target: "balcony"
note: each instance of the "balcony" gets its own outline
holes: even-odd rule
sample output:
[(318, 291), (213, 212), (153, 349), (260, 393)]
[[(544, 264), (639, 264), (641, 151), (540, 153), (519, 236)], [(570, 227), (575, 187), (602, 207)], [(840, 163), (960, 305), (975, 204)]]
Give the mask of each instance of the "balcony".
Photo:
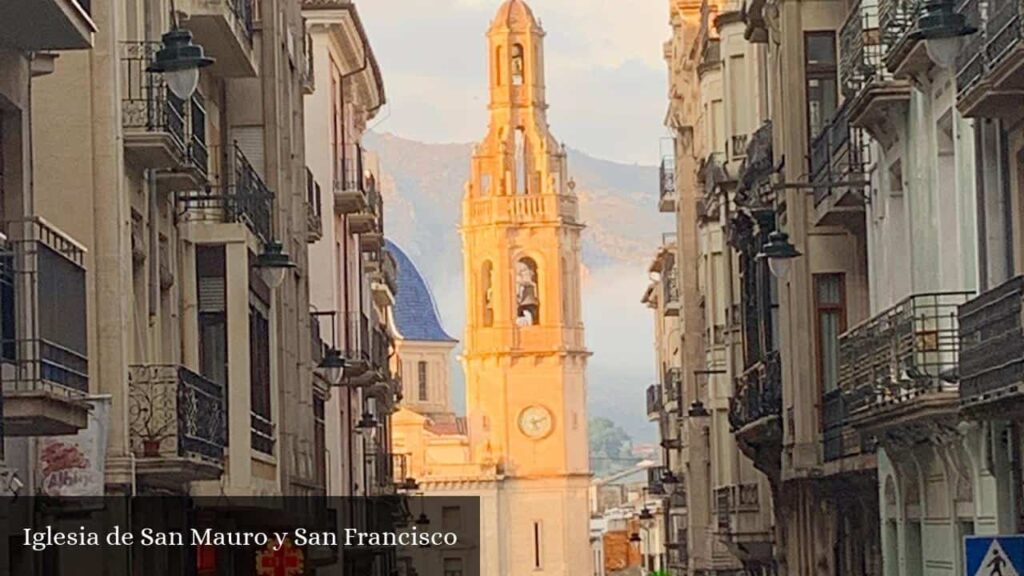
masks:
[(870, 142), (864, 130), (850, 125), (850, 100), (846, 100), (836, 112), (831, 121), (812, 142), (810, 154), (810, 180), (812, 185), (817, 225), (837, 225), (855, 231), (864, 227), (864, 199), (869, 180), (866, 172), (870, 155)]
[(650, 386), (646, 390), (646, 401), (648, 420), (653, 421), (660, 419), (664, 408), (661, 385), (655, 384)]
[(666, 270), (661, 277), (661, 281), (663, 296), (663, 311), (665, 316), (674, 317), (679, 315), (680, 309), (680, 296), (679, 279), (677, 271), (674, 265)]
[(219, 479), (224, 468), (226, 437), (226, 404), (224, 387), (180, 365), (136, 365), (129, 368), (129, 426), (132, 451), (135, 457), (137, 473), (146, 483), (174, 487), (186, 482)]
[(273, 238), (272, 218), (275, 195), (267, 187), (260, 176), (236, 143), (229, 149), (226, 159), (228, 167), (220, 176), (220, 182), (209, 185), (206, 190), (182, 192), (178, 194), (178, 202), (185, 206), (180, 221), (192, 222), (243, 223), (262, 243), (269, 243)]
[(375, 183), (370, 181), (366, 191), (367, 202), (365, 210), (349, 215), (349, 230), (360, 235), (360, 247), (363, 252), (375, 252), (380, 250), (384, 247), (383, 220), (384, 212), (383, 199)]
[(1018, 276), (963, 304), (958, 311), (962, 353), (959, 365), (959, 391), (962, 410), (970, 416), (1004, 418), (1024, 414), (1024, 323), (1022, 319), (1022, 302), (1024, 298), (1024, 276)]
[(3, 386), (4, 433), (8, 436), (40, 436), (72, 434), (87, 425), (88, 406), (82, 401), (89, 392), (87, 342), (85, 250), (74, 240), (39, 217), (7, 223), (5, 227), (6, 240), (0, 246), (0, 378)]
[(670, 213), (675, 212), (677, 199), (675, 168), (675, 157), (667, 155), (662, 160), (659, 170), (659, 211), (663, 213)]
[(125, 90), (122, 102), (122, 120), (124, 132), (124, 146), (126, 160), (140, 169), (161, 170), (160, 180), (187, 188), (205, 184), (208, 170), (208, 154), (205, 136), (205, 109), (198, 93), (188, 102), (178, 100), (169, 90), (161, 74), (146, 71), (160, 47), (159, 42), (133, 41), (121, 43), (121, 65)]
[(3, 5), (3, 18), (0, 18), (0, 38), (4, 38), (4, 44), (24, 51), (37, 51), (83, 49), (91, 48), (96, 27), (90, 15), (90, 0), (6, 0)]
[(664, 396), (665, 409), (669, 411), (678, 410), (682, 394), (682, 368), (678, 367), (669, 367), (664, 370), (662, 377), (662, 388)]
[(849, 421), (863, 433), (873, 434), (883, 439), (894, 434), (912, 440), (914, 435), (926, 437), (930, 432), (929, 424), (941, 419), (955, 420), (958, 410), (957, 373), (960, 343), (957, 309), (971, 294), (962, 292), (915, 294), (841, 335), (839, 342), (838, 386), (843, 392)]
[(736, 379), (734, 396), (730, 399), (729, 416), (731, 430), (740, 438), (744, 438), (748, 441), (760, 439), (775, 441), (781, 440), (781, 425), (779, 421), (782, 410), (782, 387), (780, 354), (772, 351), (764, 360), (753, 365)]
[(342, 158), (335, 175), (334, 188), (334, 209), (337, 214), (344, 215), (362, 212), (367, 209), (366, 179), (364, 175), (362, 154), (361, 150), (357, 150), (356, 156), (352, 158)]
[(351, 311), (341, 315), (338, 347), (342, 352), (346, 360), (346, 380), (350, 385), (358, 387), (369, 387), (387, 380), (384, 368), (386, 353), (382, 356), (382, 343), (386, 343), (376, 331), (380, 330), (380, 323), (368, 315), (358, 311)]
[(770, 179), (774, 171), (773, 140), (772, 123), (768, 120), (752, 134), (748, 141), (744, 159), (738, 175), (737, 202), (745, 206), (771, 206), (765, 200), (771, 193)]
[(958, 0), (957, 11), (965, 17), (968, 24), (979, 31), (965, 38), (955, 63), (956, 82), (958, 98), (962, 98), (974, 88), (982, 78), (988, 64), (985, 47), (984, 23), (982, 17), (982, 4), (988, 5), (988, 0)]
[(376, 303), (382, 307), (393, 306), (398, 289), (397, 282), (397, 263), (389, 250), (384, 248), (375, 252), (368, 253), (365, 263), (365, 270), (369, 278), (371, 290)]
[(306, 196), (307, 232), (307, 242), (314, 243), (320, 240), (323, 236), (322, 205), (320, 184), (316, 180), (307, 166), (306, 173)]
[(878, 0), (879, 28), (883, 34), (882, 42), (887, 48), (883, 56), (885, 67), (896, 79), (912, 79), (916, 75), (927, 72), (933, 65), (927, 53), (924, 42), (918, 39), (911, 38), (911, 34), (916, 28), (916, 24), (926, 0)]
[(223, 77), (257, 77), (259, 69), (259, 58), (254, 49), (253, 42), (258, 6), (256, 0), (185, 0), (177, 6), (186, 15), (180, 24), (192, 32), (195, 43), (202, 45), (209, 56), (213, 57), (216, 61), (210, 68), (211, 73)]
[(664, 466), (651, 466), (646, 469), (647, 480), (646, 484), (648, 493), (653, 496), (662, 496), (666, 495), (666, 488), (663, 482), (664, 477), (668, 469)]
[(1012, 121), (1021, 117), (1020, 97), (1024, 88), (1024, 0), (988, 0), (986, 11), (977, 6), (980, 0), (963, 0), (961, 10), (972, 24), (977, 25), (980, 31), (967, 41), (976, 57), (965, 49), (961, 53), (957, 68), (959, 93), (958, 106), (965, 116), (993, 118), (1002, 118)]
[(312, 95), (315, 91), (314, 58), (312, 37), (306, 29), (304, 36), (302, 57), (301, 82), (304, 95)]
[(666, 561), (669, 567), (682, 571), (682, 573), (687, 573), (689, 565), (688, 542), (688, 529), (684, 527), (679, 527), (670, 532), (670, 540), (665, 544), (666, 552)]
[(824, 394), (821, 411), (823, 433), (822, 438), (823, 458), (825, 463), (830, 463), (863, 455), (875, 453), (876, 443), (873, 437), (861, 434), (853, 425), (850, 418), (850, 403), (859, 403), (858, 398), (845, 393), (841, 390), (835, 390)]
[(895, 133), (891, 125), (903, 115), (909, 106), (911, 87), (909, 80), (895, 78), (885, 65), (885, 56), (891, 49), (906, 23), (900, 21), (893, 2), (886, 0), (859, 0), (852, 8), (840, 31), (840, 81), (845, 97), (850, 100), (850, 124), (867, 129), (874, 138), (886, 144), (891, 144)]

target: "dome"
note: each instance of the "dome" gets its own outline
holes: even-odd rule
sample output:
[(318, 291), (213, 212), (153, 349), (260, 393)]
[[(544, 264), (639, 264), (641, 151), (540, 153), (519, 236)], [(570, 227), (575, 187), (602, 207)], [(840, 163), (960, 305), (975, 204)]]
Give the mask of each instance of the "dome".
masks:
[(393, 311), (398, 334), (402, 340), (436, 342), (457, 342), (444, 329), (441, 324), (434, 299), (428, 286), (417, 268), (405, 253), (389, 239), (385, 244), (394, 257), (398, 268), (397, 289), (396, 300)]
[(494, 27), (521, 28), (532, 28), (537, 27), (537, 23), (532, 11), (524, 0), (506, 0), (499, 9), (493, 24)]

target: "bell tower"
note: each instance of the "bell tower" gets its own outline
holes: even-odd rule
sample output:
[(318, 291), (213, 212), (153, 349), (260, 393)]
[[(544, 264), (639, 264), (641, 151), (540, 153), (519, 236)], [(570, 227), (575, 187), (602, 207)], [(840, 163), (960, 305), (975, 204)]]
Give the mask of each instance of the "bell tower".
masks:
[(463, 203), (462, 227), (467, 320), (462, 360), (466, 376), (470, 443), (474, 461), (496, 464), (505, 477), (510, 516), (508, 542), (513, 554), (525, 556), (509, 565), (510, 574), (574, 574), (589, 564), (587, 487), (589, 482), (585, 372), (589, 354), (585, 348), (581, 301), (580, 230), (574, 184), (567, 176), (566, 150), (551, 136), (546, 117), (543, 30), (523, 0), (507, 0), (500, 8), (487, 34), (490, 90), (490, 121), (487, 136), (475, 147)]

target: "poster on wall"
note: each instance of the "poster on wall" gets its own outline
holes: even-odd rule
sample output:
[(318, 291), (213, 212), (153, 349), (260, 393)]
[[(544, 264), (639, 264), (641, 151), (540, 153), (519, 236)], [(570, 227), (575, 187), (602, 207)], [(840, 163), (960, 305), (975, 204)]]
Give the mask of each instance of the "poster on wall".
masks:
[(104, 496), (105, 461), (111, 397), (92, 397), (86, 401), (90, 407), (87, 427), (72, 435), (43, 437), (38, 440), (35, 463), (38, 495), (55, 497), (77, 497)]

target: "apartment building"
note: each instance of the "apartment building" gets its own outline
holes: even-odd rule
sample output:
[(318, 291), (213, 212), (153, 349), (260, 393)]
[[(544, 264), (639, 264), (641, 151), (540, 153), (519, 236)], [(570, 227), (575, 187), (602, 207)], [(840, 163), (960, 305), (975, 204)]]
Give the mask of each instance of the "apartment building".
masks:
[[(3, 246), (0, 263), (5, 486), (22, 495), (324, 496), (396, 494), (388, 422), (400, 389), (390, 325), (396, 273), (384, 246), (379, 167), (358, 148), (358, 133), (384, 101), (380, 74), (352, 2), (291, 2), (258, 0), (83, 2), (82, 0), (4, 3), (0, 20), (0, 189), (3, 195)], [(169, 548), (133, 557), (137, 570), (174, 573), (191, 563), (229, 572), (252, 570), (257, 556), (245, 548), (197, 558), (187, 550)], [(251, 529), (297, 526), (317, 512), (292, 500), (267, 500), (265, 513), (246, 516)], [(224, 511), (203, 499), (163, 520), (169, 527), (216, 520)], [(343, 557), (346, 567), (384, 575), (394, 568), (394, 558)], [(84, 451), (86, 467), (60, 468), (47, 454), (62, 449)], [(336, 126), (331, 136), (305, 132), (309, 114), (324, 115), (310, 126)], [(329, 553), (306, 557), (308, 568), (337, 563)], [(102, 574), (120, 570), (120, 561), (103, 558), (95, 564)], [(4, 563), (23, 565), (28, 557), (13, 548)]]
[[(717, 391), (727, 397), (729, 429), (738, 449), (768, 482), (770, 500), (759, 501), (762, 570), (793, 574), (951, 574), (965, 571), (964, 537), (1021, 531), (1021, 482), (1017, 338), (1021, 283), (1018, 210), (1022, 168), (1019, 95), (1022, 9), (1020, 2), (906, 2), (876, 0), (775, 3), (749, 0), (738, 6), (704, 6), (689, 27), (674, 25), (676, 38), (667, 52), (673, 71), (669, 124), (677, 138), (672, 185), (663, 188), (661, 209), (677, 213), (677, 274), (686, 311), (686, 275), (694, 275), (704, 325), (680, 325), (682, 347), (699, 334), (703, 350), (708, 378), (729, 377), (722, 389), (694, 378), (692, 392), (714, 419)], [(679, 466), (690, 493), (705, 458), (690, 452)], [(717, 41), (703, 32), (716, 7)], [(691, 173), (703, 185), (704, 195), (687, 191)], [(680, 14), (698, 14), (696, 5), (672, 3)], [(681, 35), (688, 50), (671, 49)], [(720, 254), (722, 267), (707, 267)]]

